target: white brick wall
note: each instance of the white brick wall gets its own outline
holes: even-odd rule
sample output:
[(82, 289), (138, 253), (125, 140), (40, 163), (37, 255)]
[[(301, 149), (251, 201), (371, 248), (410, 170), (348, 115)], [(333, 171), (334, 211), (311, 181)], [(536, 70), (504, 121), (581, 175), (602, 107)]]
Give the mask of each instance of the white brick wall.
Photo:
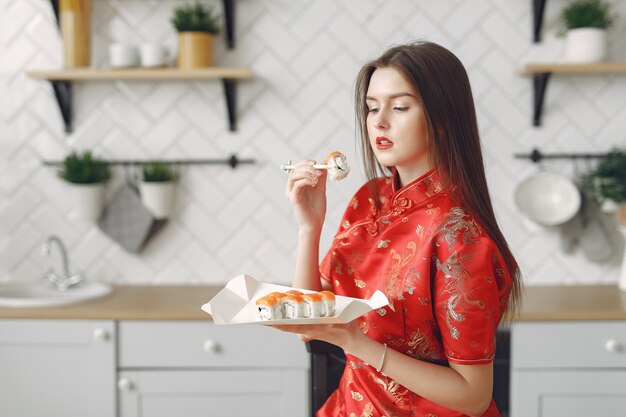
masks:
[[(542, 128), (531, 126), (531, 80), (515, 73), (525, 62), (556, 59), (563, 53), (563, 40), (555, 36), (557, 16), (565, 0), (551, 0), (546, 7), (543, 44), (531, 44), (531, 3), (517, 0), (431, 1), (331, 0), (236, 0), (236, 49), (227, 50), (221, 34), (215, 46), (216, 65), (249, 67), (255, 78), (238, 86), (238, 132), (228, 132), (220, 82), (99, 82), (74, 84), (74, 133), (66, 136), (50, 85), (24, 76), (26, 70), (58, 68), (61, 64), (61, 41), (48, 0), (0, 0), (0, 280), (34, 280), (42, 274), (48, 261), (40, 256), (39, 245), (48, 234), (56, 233), (68, 244), (73, 265), (96, 280), (132, 283), (222, 283), (243, 271), (264, 280), (288, 283), (293, 265), (296, 229), (283, 191), (285, 176), (277, 167), (288, 159), (323, 158), (330, 150), (342, 149), (353, 162), (354, 172), (345, 182), (329, 184), (329, 211), (322, 246), (325, 251), (349, 197), (363, 180), (355, 148), (352, 97), (353, 79), (360, 65), (391, 44), (421, 38), (439, 42), (456, 53), (466, 65), (473, 86), (492, 193), (500, 223), (521, 264), (528, 284), (615, 282), (621, 259), (600, 265), (588, 262), (580, 252), (571, 255), (561, 254), (556, 233), (530, 233), (521, 222), (512, 199), (516, 182), (538, 169), (528, 161), (514, 160), (512, 154), (538, 147), (546, 152), (573, 151), (603, 151), (626, 142), (626, 75), (553, 76), (547, 92)], [(64, 188), (52, 168), (42, 166), (42, 159), (60, 159), (72, 149), (90, 149), (107, 158), (223, 158), (234, 152), (243, 158), (256, 158), (259, 164), (231, 170), (228, 166), (184, 167), (174, 217), (140, 256), (127, 253), (97, 228), (78, 219)], [(113, 41), (162, 42), (173, 50), (177, 37), (168, 20), (176, 0), (94, 0), (93, 64), (106, 66), (108, 44)], [(614, 1), (620, 18), (610, 34), (610, 59), (626, 61), (626, 2)], [(575, 165), (567, 161), (546, 162), (543, 168), (573, 174)], [(116, 169), (107, 195), (123, 181), (124, 169)], [(212, 0), (219, 10), (222, 2)]]

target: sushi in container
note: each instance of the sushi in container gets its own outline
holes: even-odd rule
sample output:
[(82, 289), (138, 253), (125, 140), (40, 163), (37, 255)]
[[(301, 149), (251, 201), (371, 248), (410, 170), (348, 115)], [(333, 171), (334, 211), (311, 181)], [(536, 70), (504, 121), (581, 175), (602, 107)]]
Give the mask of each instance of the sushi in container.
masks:
[(248, 274), (244, 274), (231, 279), (223, 289), (208, 302), (200, 308), (211, 315), (215, 324), (259, 324), (263, 325), (280, 324), (322, 324), (347, 323), (371, 311), (389, 305), (388, 299), (379, 289), (368, 299), (361, 299), (336, 295), (335, 315), (330, 317), (298, 318), (271, 320), (260, 320), (257, 316), (257, 309), (256, 300), (273, 292), (286, 292), (292, 290), (297, 290), (306, 294), (314, 291), (260, 282)]

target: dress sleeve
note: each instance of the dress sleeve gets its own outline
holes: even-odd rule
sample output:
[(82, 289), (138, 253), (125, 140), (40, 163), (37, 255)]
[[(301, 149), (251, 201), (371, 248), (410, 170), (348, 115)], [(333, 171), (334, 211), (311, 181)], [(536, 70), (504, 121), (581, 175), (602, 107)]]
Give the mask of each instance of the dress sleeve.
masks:
[(481, 234), (477, 236), (468, 236), (469, 231), (457, 236), (447, 236), (437, 242), (434, 263), (435, 273), (433, 295), (435, 315), (441, 334), (444, 349), (449, 362), (461, 364), (484, 364), (492, 361), (495, 354), (495, 336), (498, 323), (501, 317), (498, 279), (503, 273), (501, 257), (493, 241)]

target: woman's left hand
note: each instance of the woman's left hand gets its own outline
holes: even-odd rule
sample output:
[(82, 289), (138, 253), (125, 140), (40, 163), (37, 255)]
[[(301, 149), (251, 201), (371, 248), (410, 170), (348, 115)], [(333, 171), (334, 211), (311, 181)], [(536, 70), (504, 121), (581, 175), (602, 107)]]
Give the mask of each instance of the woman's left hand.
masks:
[(359, 328), (358, 320), (354, 320), (348, 323), (330, 324), (284, 325), (272, 325), (272, 327), (282, 331), (294, 333), (300, 335), (301, 339), (305, 341), (314, 340), (324, 341), (340, 347), (346, 351), (350, 351), (350, 347), (355, 345), (361, 337), (366, 337)]

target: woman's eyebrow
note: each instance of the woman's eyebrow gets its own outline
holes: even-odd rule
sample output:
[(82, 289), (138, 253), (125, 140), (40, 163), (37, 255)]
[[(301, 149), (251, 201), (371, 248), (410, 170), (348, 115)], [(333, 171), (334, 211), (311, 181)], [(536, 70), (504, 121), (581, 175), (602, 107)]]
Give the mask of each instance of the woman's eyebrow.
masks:
[[(415, 95), (407, 92), (400, 92), (388, 96), (390, 99), (407, 96), (414, 98), (418, 98)], [(366, 96), (366, 100), (378, 101), (378, 99), (374, 97), (370, 96)]]

